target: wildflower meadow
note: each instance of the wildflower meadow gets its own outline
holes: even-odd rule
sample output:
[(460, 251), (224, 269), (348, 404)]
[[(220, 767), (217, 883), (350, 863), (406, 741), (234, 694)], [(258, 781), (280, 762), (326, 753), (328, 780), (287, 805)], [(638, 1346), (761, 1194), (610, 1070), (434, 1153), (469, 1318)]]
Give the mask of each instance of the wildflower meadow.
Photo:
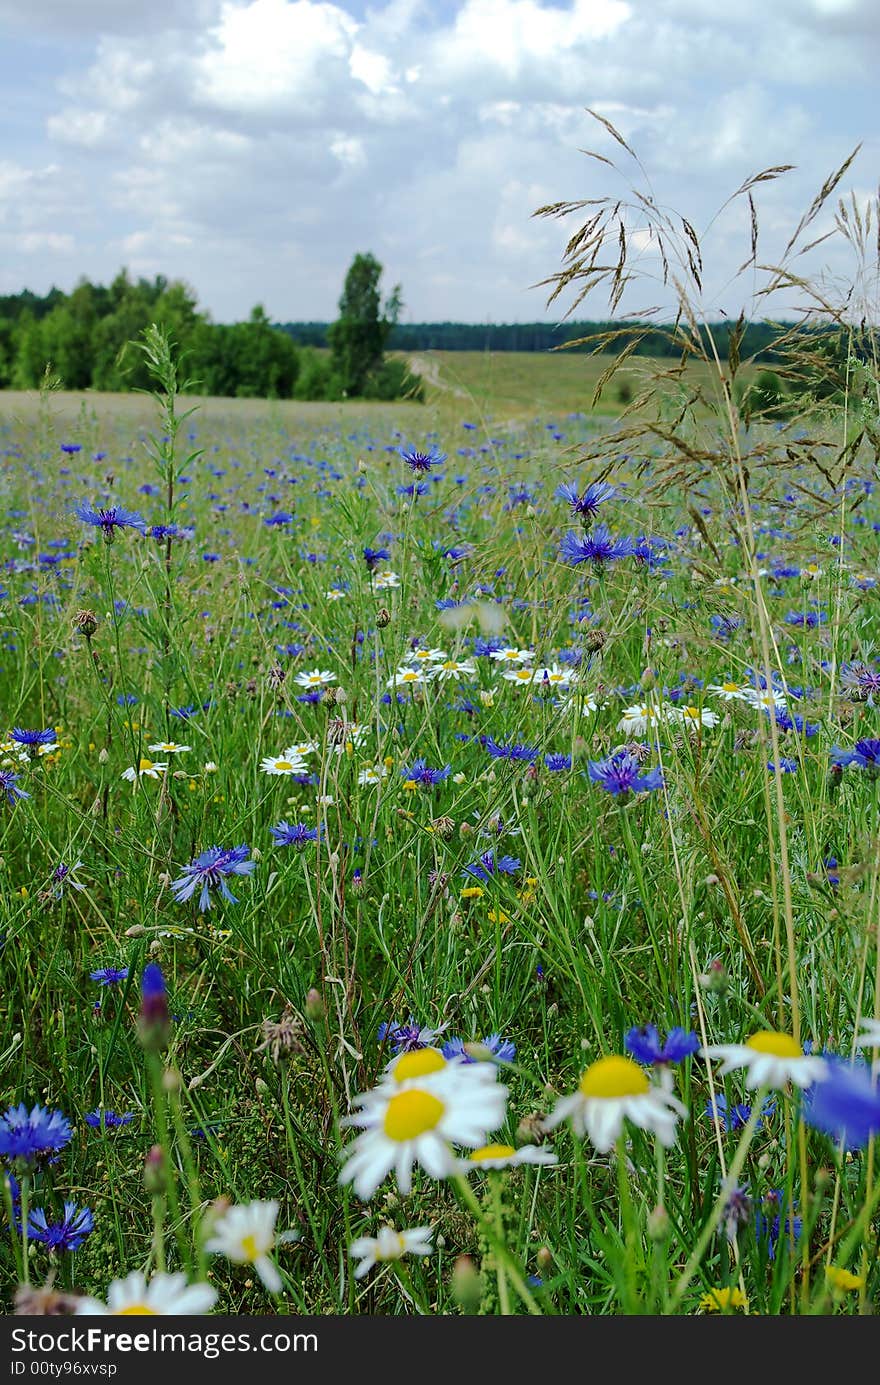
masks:
[[(2, 1291), (8, 1310), (34, 1314), (862, 1314), (877, 1306), (880, 1199), (880, 756), (878, 360), (845, 316), (830, 324), (844, 346), (842, 392), (814, 390), (819, 368), (801, 340), (802, 408), (781, 419), (737, 399), (735, 341), (696, 399), (686, 376), (649, 381), (629, 412), (486, 417), (455, 397), (437, 414), (413, 404), (291, 415), (194, 405), (174, 343), (153, 327), (138, 342), (155, 390), (142, 415), (89, 408), (61, 419), (49, 389), (30, 412), (2, 411), (2, 837), (0, 841)], [(714, 343), (683, 313), (681, 339), (711, 373)], [(582, 237), (556, 287), (578, 285)], [(678, 240), (693, 285), (700, 251)]]

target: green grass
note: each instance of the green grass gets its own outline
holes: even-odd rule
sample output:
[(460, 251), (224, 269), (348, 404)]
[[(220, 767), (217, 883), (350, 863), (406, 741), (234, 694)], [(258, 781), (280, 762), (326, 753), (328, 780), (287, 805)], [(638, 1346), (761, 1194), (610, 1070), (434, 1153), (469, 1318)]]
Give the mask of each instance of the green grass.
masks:
[[(668, 1152), (632, 1125), (614, 1153), (599, 1152), (563, 1124), (552, 1135), (558, 1165), (470, 1178), (473, 1191), (417, 1173), (409, 1197), (388, 1177), (367, 1202), (337, 1181), (352, 1098), (374, 1087), (391, 1055), (379, 1025), (415, 1021), (471, 1041), (497, 1031), (516, 1044), (505, 1127), (489, 1139), (524, 1141), (590, 1063), (621, 1048), (632, 1025), (684, 1026), (709, 1043), (737, 1042), (765, 1027), (850, 1055), (855, 1022), (876, 1012), (879, 780), (854, 767), (830, 777), (829, 750), (878, 733), (876, 708), (841, 695), (839, 668), (876, 642), (876, 591), (854, 575), (878, 575), (875, 497), (823, 496), (809, 516), (783, 457), (752, 502), (761, 567), (820, 565), (817, 577), (765, 579), (766, 620), (750, 586), (743, 524), (725, 477), (672, 484), (660, 444), (616, 468), (621, 491), (600, 510), (615, 534), (653, 535), (658, 563), (573, 567), (559, 559), (559, 537), (575, 524), (553, 486), (594, 473), (576, 458), (613, 445), (587, 414), (591, 364), (581, 358), (472, 355), (440, 361), (441, 381), (424, 407), (202, 401), (169, 444), (169, 419), (144, 397), (0, 397), (4, 508), (3, 699), (8, 726), (56, 727), (60, 751), (25, 765), (4, 752), (31, 798), (3, 806), (0, 876), (3, 1088), (7, 1102), (61, 1109), (75, 1125), (72, 1142), (28, 1196), (56, 1216), (63, 1196), (93, 1208), (96, 1228), (77, 1252), (57, 1257), (31, 1242), (29, 1279), (99, 1294), (130, 1270), (180, 1267), (217, 1285), (222, 1313), (458, 1313), (470, 1256), (483, 1312), (695, 1312), (709, 1287), (742, 1285), (753, 1312), (860, 1311), (877, 1298), (873, 1153), (840, 1156), (825, 1136), (802, 1125), (793, 1095), (779, 1091), (760, 1128), (724, 1132), (704, 1114), (712, 1093), (748, 1101), (741, 1079), (691, 1057), (674, 1074), (687, 1113)], [(618, 801), (591, 780), (585, 767), (629, 739), (616, 728), (625, 706), (670, 693), (721, 718), (692, 736), (670, 721), (659, 739), (664, 788)], [(253, 1271), (202, 1251), (212, 1202), (278, 1200), (283, 1295), (272, 1299)], [(501, 680), (499, 665), (471, 648), (481, 623), (549, 667), (567, 650), (580, 656), (572, 706)], [(247, 844), (257, 867), (209, 912), (175, 901), (169, 886), (198, 852)], [(705, 689), (763, 666), (767, 636), (777, 676), (808, 692), (789, 703), (810, 727), (775, 732), (763, 714)], [(353, 1279), (347, 1245), (381, 1225), (435, 1227), (435, 1253)], [(80, 499), (141, 509), (148, 521), (195, 525), (195, 536), (165, 545), (127, 530), (109, 545), (70, 513)], [(398, 705), (381, 700), (417, 645), (475, 662), (461, 683), (432, 681)], [(162, 1057), (144, 1051), (137, 1025), (141, 971), (151, 959), (164, 969), (174, 1023)], [(450, 458), (414, 503), (396, 490), (413, 479), (395, 448), (434, 440)], [(724, 1169), (753, 1199), (735, 1251), (718, 1224)], [(296, 742), (314, 743), (307, 785), (262, 773), (259, 761)], [(804, 1222), (800, 1237), (760, 1235), (775, 1189)], [(323, 826), (322, 840), (299, 850), (274, 845), (269, 829), (281, 820)], [(296, 674), (330, 669), (343, 696), (304, 704)], [(399, 585), (376, 590), (361, 553), (388, 544)], [(465, 871), (489, 849), (518, 858), (518, 872), (481, 881)], [(0, 1251), (7, 1299), (23, 1276), (20, 1237), (10, 1233)], [(824, 1291), (826, 1262), (854, 1270), (865, 1286), (836, 1300)], [(450, 774), (432, 789), (409, 789), (400, 772), (419, 757)], [(537, 748), (535, 766), (491, 758), (479, 738)], [(134, 1116), (119, 1132), (89, 1130), (83, 1115), (100, 1106)], [(169, 770), (131, 785), (121, 774), (144, 758), (167, 759)], [(53, 890), (57, 863), (75, 863), (81, 889)], [(128, 966), (126, 983), (99, 989), (90, 970)], [(158, 1142), (165, 1172), (147, 1188), (144, 1161)], [(437, 601), (471, 599), (459, 627)], [(84, 607), (99, 621), (90, 641), (74, 625)], [(191, 748), (163, 757), (145, 747), (168, 739)], [(788, 622), (819, 607), (826, 617), (818, 628)], [(712, 616), (737, 616), (742, 624), (719, 637)], [(571, 770), (548, 770), (547, 753), (571, 755)], [(388, 770), (378, 786), (358, 782), (370, 765)], [(776, 776), (766, 766), (784, 754), (797, 770)], [(718, 436), (701, 414), (693, 424), (703, 443)], [(280, 509), (294, 517), (278, 528), (262, 522)], [(822, 863), (840, 862), (837, 886)]]

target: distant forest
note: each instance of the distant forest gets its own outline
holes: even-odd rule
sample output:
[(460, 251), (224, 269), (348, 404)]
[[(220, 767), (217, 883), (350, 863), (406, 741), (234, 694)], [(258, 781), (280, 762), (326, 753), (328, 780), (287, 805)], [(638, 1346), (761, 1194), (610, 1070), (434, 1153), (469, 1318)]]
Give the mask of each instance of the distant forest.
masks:
[[(619, 334), (606, 348), (610, 352), (619, 352), (628, 343), (627, 327), (636, 339), (646, 330), (644, 322), (573, 321), (559, 326), (545, 322), (485, 324), (472, 324), (452, 322), (394, 324), (389, 335), (386, 349), (408, 353), (422, 350), (547, 352), (568, 342), (588, 339), (583, 346), (570, 349), (586, 351), (595, 349), (595, 338), (613, 330)], [(739, 349), (740, 359), (753, 357), (758, 363), (775, 363), (774, 344), (793, 324), (787, 323), (754, 322), (747, 325)], [(655, 357), (678, 357), (681, 353), (674, 341), (672, 325), (653, 325), (636, 347), (634, 354)], [(318, 348), (327, 346), (329, 323), (311, 321), (276, 324), (298, 344)], [(722, 358), (726, 358), (729, 337), (735, 323), (721, 320), (710, 328)]]

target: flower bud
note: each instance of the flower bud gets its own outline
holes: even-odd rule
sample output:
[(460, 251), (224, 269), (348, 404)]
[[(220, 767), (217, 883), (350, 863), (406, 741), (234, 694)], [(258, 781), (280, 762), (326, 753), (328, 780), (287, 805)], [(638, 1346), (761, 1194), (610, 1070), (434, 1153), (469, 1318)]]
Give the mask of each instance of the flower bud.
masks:
[(144, 1171), (144, 1181), (147, 1192), (154, 1195), (164, 1192), (166, 1184), (165, 1160), (162, 1148), (158, 1145), (153, 1145), (146, 1157)]
[(325, 1008), (323, 999), (320, 993), (316, 988), (312, 987), (307, 993), (305, 1001), (305, 1012), (306, 1016), (310, 1021), (315, 1022), (322, 1020), (325, 1014)]
[(453, 1267), (450, 1288), (453, 1299), (466, 1315), (476, 1314), (479, 1308), (482, 1295), (482, 1288), (480, 1275), (474, 1260), (469, 1255), (458, 1255)]
[(379, 629), (385, 629), (390, 625), (392, 617), (390, 611), (385, 607), (381, 607), (376, 614), (376, 624)]
[(156, 962), (150, 962), (144, 967), (141, 989), (142, 1000), (139, 1021), (139, 1035), (143, 1046), (156, 1052), (161, 1051), (167, 1044), (170, 1033), (170, 1019), (165, 982), (161, 967)]

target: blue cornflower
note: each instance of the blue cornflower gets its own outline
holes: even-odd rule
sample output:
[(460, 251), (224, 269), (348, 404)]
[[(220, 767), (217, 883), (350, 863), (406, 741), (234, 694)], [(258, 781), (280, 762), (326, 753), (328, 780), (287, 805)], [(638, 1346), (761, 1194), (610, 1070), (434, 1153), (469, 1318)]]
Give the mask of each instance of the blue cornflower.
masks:
[(846, 1148), (860, 1148), (866, 1145), (871, 1137), (880, 1134), (880, 1083), (869, 1067), (860, 1063), (852, 1064), (828, 1055), (828, 1073), (825, 1080), (818, 1083), (811, 1089), (809, 1101), (804, 1103), (803, 1116), (808, 1124), (823, 1131), (837, 1141), (842, 1140)]
[(0, 1120), (0, 1158), (8, 1162), (31, 1166), (40, 1164), (66, 1146), (72, 1137), (72, 1128), (66, 1117), (61, 1112), (50, 1112), (37, 1104), (29, 1112), (23, 1103), (16, 1107), (9, 1107)]
[(521, 868), (521, 861), (517, 858), (507, 855), (496, 856), (495, 852), (490, 850), (481, 855), (478, 862), (469, 864), (463, 872), (485, 881), (490, 880), (492, 876), (497, 874), (512, 875), (516, 874)]
[(556, 497), (568, 502), (573, 514), (583, 516), (585, 522), (594, 518), (601, 504), (616, 494), (616, 488), (606, 482), (601, 481), (590, 483), (581, 495), (578, 487), (572, 483), (564, 483), (558, 486), (554, 493)]
[(409, 1052), (432, 1046), (436, 1038), (445, 1026), (445, 1024), (436, 1029), (418, 1025), (411, 1014), (405, 1024), (383, 1022), (376, 1033), (379, 1043), (389, 1043), (395, 1055), (405, 1052)]
[(538, 748), (520, 744), (508, 743), (497, 743), (490, 735), (480, 739), (483, 747), (493, 758), (506, 759), (513, 761), (523, 761), (531, 763), (538, 757)]
[(398, 448), (398, 453), (401, 458), (411, 470), (417, 473), (427, 473), (434, 467), (440, 465), (447, 459), (445, 454), (441, 453), (435, 446), (430, 446), (427, 452), (411, 449)]
[(144, 968), (141, 980), (141, 1006), (139, 1020), (139, 1033), (145, 1047), (158, 1050), (165, 1046), (170, 1032), (170, 1018), (165, 980), (162, 970), (158, 963), (150, 962)]
[(632, 792), (638, 793), (654, 791), (664, 786), (660, 768), (655, 768), (642, 774), (640, 762), (627, 750), (616, 752), (604, 760), (588, 762), (588, 775), (592, 780), (614, 796), (622, 796)]
[(559, 753), (551, 753), (544, 756), (544, 763), (547, 769), (554, 772), (566, 771), (572, 768), (572, 759), (570, 755)]
[(53, 1252), (78, 1250), (86, 1238), (94, 1229), (93, 1216), (91, 1210), (85, 1207), (78, 1208), (76, 1202), (64, 1200), (64, 1221), (49, 1224), (44, 1209), (33, 1209), (28, 1218), (28, 1227), (29, 1239), (42, 1243)]
[(308, 843), (319, 841), (320, 827), (310, 827), (304, 824), (290, 824), (285, 821), (281, 821), (270, 829), (276, 845), (304, 848)]
[(93, 1112), (86, 1114), (85, 1121), (91, 1128), (101, 1130), (102, 1124), (105, 1130), (121, 1128), (131, 1123), (134, 1118), (133, 1113), (118, 1114), (111, 1110), (98, 1108)]
[(68, 443), (64, 443), (60, 445), (63, 452), (69, 455), (73, 455), (81, 451), (82, 445), (77, 443), (73, 444)]
[(120, 506), (95, 509), (84, 502), (74, 509), (75, 516), (84, 522), (100, 529), (106, 541), (111, 542), (115, 535), (115, 531), (131, 527), (144, 534), (146, 527), (145, 521), (139, 513), (127, 510)]
[(10, 770), (0, 770), (0, 793), (5, 794), (9, 803), (14, 805), (17, 799), (28, 799), (32, 795), (17, 787), (19, 776)]
[(695, 1033), (686, 1031), (680, 1027), (669, 1029), (665, 1042), (661, 1042), (657, 1028), (652, 1024), (642, 1026), (631, 1028), (625, 1035), (624, 1042), (626, 1049), (639, 1062), (645, 1065), (659, 1066), (679, 1063), (696, 1052), (700, 1046), (700, 1041)]
[(283, 511), (278, 511), (263, 520), (264, 525), (271, 527), (281, 527), (291, 523), (294, 518), (293, 514)]
[(443, 1044), (441, 1050), (445, 1058), (452, 1060), (458, 1059), (466, 1064), (495, 1059), (501, 1062), (511, 1062), (515, 1059), (516, 1045), (496, 1032), (484, 1037), (480, 1042), (468, 1042), (458, 1038), (454, 1038)]
[(828, 883), (834, 890), (840, 885), (839, 862), (837, 858), (833, 856), (829, 856), (823, 859), (823, 866), (825, 870)]
[(192, 539), (195, 535), (195, 526), (180, 526), (176, 524), (165, 525), (161, 524), (151, 525), (148, 535), (159, 542), (169, 539)]
[(11, 733), (11, 739), (26, 749), (31, 758), (37, 757), (40, 746), (50, 746), (56, 743), (56, 733), (52, 727), (41, 730), (31, 730), (14, 727)]
[(447, 765), (440, 769), (435, 769), (428, 766), (425, 758), (419, 758), (409, 768), (405, 768), (400, 771), (401, 777), (405, 782), (412, 781), (424, 787), (429, 788), (446, 779), (451, 771), (451, 765)]
[(413, 498), (420, 496), (427, 495), (431, 489), (426, 482), (417, 482), (407, 486), (399, 484), (396, 488), (396, 494)]
[(103, 986), (110, 986), (126, 980), (129, 974), (129, 969), (126, 967), (122, 968), (101, 968), (90, 973), (90, 979), (98, 982)]
[[(796, 773), (799, 768), (798, 761), (791, 757), (780, 757), (779, 768), (781, 773)], [(775, 763), (772, 761), (767, 761), (767, 768), (771, 773), (775, 772)]]
[(388, 562), (391, 557), (390, 550), (386, 548), (373, 549), (367, 546), (363, 550), (363, 554), (364, 560), (369, 570), (371, 571), (382, 562)]
[[(729, 1107), (725, 1095), (720, 1092), (716, 1094), (714, 1102), (710, 1099), (706, 1103), (706, 1115), (728, 1132), (736, 1132), (747, 1124), (751, 1115), (751, 1106), (746, 1103), (738, 1103)], [(775, 1102), (768, 1098), (764, 1104), (755, 1126), (756, 1131), (762, 1127), (764, 1119), (770, 1117), (775, 1110)]]
[(171, 889), (177, 902), (186, 902), (200, 887), (199, 912), (204, 912), (212, 907), (210, 890), (219, 889), (222, 898), (231, 903), (239, 902), (226, 885), (226, 877), (230, 875), (249, 876), (254, 870), (257, 862), (248, 859), (250, 848), (245, 844), (232, 848), (212, 847), (203, 852), (189, 865), (183, 868), (181, 876), (171, 884)]
[(600, 524), (589, 534), (579, 534), (571, 531), (563, 537), (560, 546), (560, 555), (566, 562), (575, 565), (588, 561), (600, 566), (605, 563), (632, 555), (634, 550), (633, 541), (629, 538), (614, 538), (605, 524)]
[(764, 1200), (764, 1212), (756, 1212), (755, 1227), (756, 1236), (759, 1241), (766, 1238), (769, 1259), (774, 1261), (780, 1232), (784, 1230), (786, 1237), (790, 1237), (797, 1243), (802, 1233), (802, 1217), (795, 1215), (790, 1218), (786, 1215), (783, 1222), (785, 1199), (782, 1189), (775, 1189), (768, 1192)]
[(880, 772), (880, 738), (869, 738), (856, 741), (852, 754), (851, 764), (855, 765), (859, 768), (867, 771), (871, 777), (876, 777)]

